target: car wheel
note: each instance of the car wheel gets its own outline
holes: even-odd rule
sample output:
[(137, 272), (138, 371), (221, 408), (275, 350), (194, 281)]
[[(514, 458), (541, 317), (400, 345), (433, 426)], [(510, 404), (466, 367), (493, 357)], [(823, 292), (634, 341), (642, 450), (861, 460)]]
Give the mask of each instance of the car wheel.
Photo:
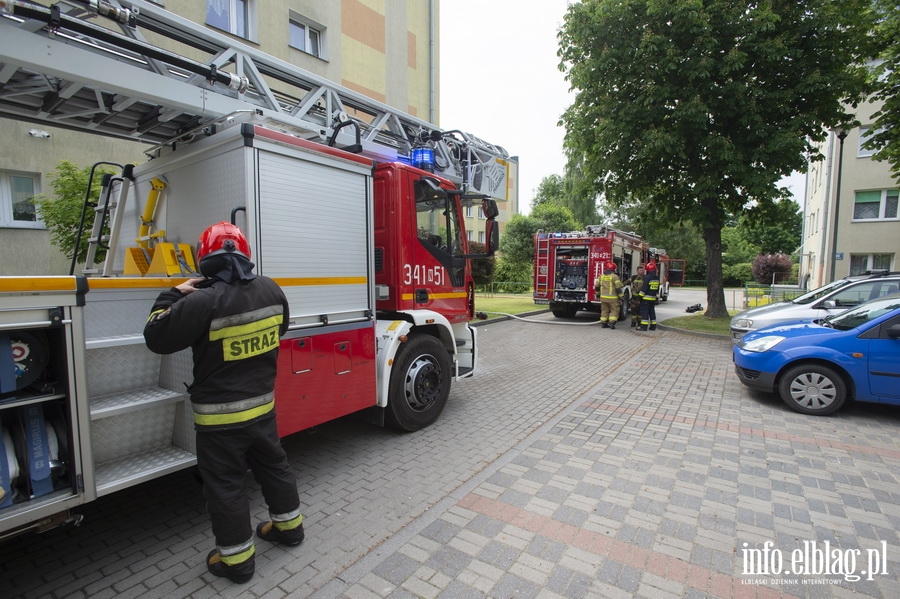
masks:
[(794, 410), (803, 414), (824, 415), (832, 413), (839, 409), (845, 403), (847, 395), (847, 387), (841, 375), (831, 368), (816, 364), (806, 364), (792, 367), (783, 374), (780, 380), (779, 387), (780, 396), (785, 403)]

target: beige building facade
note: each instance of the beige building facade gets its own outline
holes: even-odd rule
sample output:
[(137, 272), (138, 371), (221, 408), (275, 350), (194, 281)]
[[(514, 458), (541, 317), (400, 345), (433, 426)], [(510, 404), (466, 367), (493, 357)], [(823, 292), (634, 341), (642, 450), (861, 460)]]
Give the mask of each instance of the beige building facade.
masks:
[(802, 280), (806, 280), (810, 290), (840, 278), (881, 269), (892, 271), (900, 270), (897, 260), (900, 255), (900, 211), (898, 207), (898, 181), (891, 175), (889, 165), (874, 159), (871, 152), (862, 146), (872, 131), (873, 114), (880, 108), (879, 104), (865, 103), (858, 108), (856, 116), (861, 125), (832, 131), (821, 148), (825, 161), (811, 163), (807, 175), (803, 207), (804, 217), (800, 267)]
[[(439, 0), (207, 0), (199, 2), (160, 0), (154, 3), (186, 19), (232, 36), (235, 40), (423, 120), (439, 125)], [(70, 261), (65, 252), (52, 246), (50, 232), (44, 227), (30, 200), (34, 194), (51, 193), (52, 172), (63, 159), (85, 168), (101, 160), (122, 163), (143, 162), (145, 146), (140, 143), (75, 132), (57, 127), (0, 118), (0, 134), (7, 149), (0, 156), (0, 275), (49, 275), (69, 273)], [(476, 232), (485, 230), (475, 215), (467, 226), (476, 226)], [(515, 202), (500, 207), (508, 215)], [(173, 51), (190, 55), (190, 50), (167, 47)], [(152, 35), (146, 34), (147, 40), (165, 46)]]

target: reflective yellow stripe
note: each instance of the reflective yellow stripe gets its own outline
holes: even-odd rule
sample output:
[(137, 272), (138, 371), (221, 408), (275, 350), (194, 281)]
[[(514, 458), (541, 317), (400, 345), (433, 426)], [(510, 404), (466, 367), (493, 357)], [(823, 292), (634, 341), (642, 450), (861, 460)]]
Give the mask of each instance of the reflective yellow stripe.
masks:
[(194, 413), (194, 422), (199, 425), (204, 426), (211, 426), (233, 424), (250, 421), (273, 410), (275, 405), (274, 400), (266, 404), (253, 408), (247, 410), (229, 413), (211, 414), (202, 414)]
[[(444, 293), (429, 293), (428, 298), (430, 300), (443, 299), (466, 298), (468, 297), (466, 292), (462, 292)], [(415, 297), (415, 295), (411, 293), (407, 294), (402, 294), (402, 300), (413, 300)]]
[(72, 291), (76, 290), (76, 281), (75, 277), (33, 276), (35, 277), (0, 277), (0, 292), (28, 292), (51, 291)]
[(251, 546), (250, 548), (242, 552), (232, 555), (225, 556), (219, 553), (219, 557), (224, 564), (231, 566), (242, 564), (251, 558), (255, 552), (255, 546)]
[(273, 524), (276, 529), (283, 531), (292, 530), (298, 528), (302, 523), (303, 519), (302, 515), (297, 516), (297, 517), (287, 521), (283, 522), (273, 520)]
[(281, 324), (283, 320), (283, 315), (278, 315), (245, 324), (224, 327), (220, 329), (210, 331), (209, 339), (213, 341), (227, 338), (244, 336), (274, 328), (278, 328)]

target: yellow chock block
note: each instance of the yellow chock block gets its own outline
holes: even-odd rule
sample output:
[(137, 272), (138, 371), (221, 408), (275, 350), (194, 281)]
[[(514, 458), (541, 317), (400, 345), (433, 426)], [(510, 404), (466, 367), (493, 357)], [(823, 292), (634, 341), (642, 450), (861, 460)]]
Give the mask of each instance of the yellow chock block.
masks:
[(153, 249), (141, 248), (127, 248), (127, 252), (125, 258), (124, 275), (137, 275), (144, 276), (149, 269), (153, 254)]
[(178, 244), (165, 242), (157, 244), (153, 251), (152, 260), (144, 275), (159, 275), (170, 276), (174, 275), (189, 276), (198, 275), (190, 244)]

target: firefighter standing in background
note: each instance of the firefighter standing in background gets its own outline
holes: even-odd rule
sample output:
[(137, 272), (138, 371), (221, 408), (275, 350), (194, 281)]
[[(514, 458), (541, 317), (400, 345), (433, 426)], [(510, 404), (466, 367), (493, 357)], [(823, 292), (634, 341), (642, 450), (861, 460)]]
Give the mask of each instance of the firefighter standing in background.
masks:
[(629, 311), (632, 329), (637, 327), (640, 321), (641, 311), (641, 301), (640, 292), (643, 286), (643, 280), (645, 276), (645, 270), (643, 266), (638, 266), (636, 274), (628, 279), (628, 283), (631, 289), (631, 294), (629, 300)]
[(622, 283), (615, 271), (617, 266), (612, 261), (605, 264), (603, 274), (595, 280), (595, 289), (596, 295), (600, 298), (601, 310), (600, 322), (603, 328), (608, 328), (615, 329), (615, 323), (617, 322), (619, 313), (619, 305), (622, 298)]
[(640, 293), (641, 301), (641, 321), (636, 330), (641, 331), (656, 330), (657, 326), (656, 315), (655, 309), (658, 296), (660, 282), (655, 262), (649, 261), (645, 268), (646, 273)]
[(253, 273), (249, 244), (238, 227), (224, 221), (208, 228), (202, 235), (196, 254), (203, 279), (191, 279), (160, 294), (153, 306), (143, 333), (149, 350), (166, 355), (191, 346), (193, 354), (193, 382), (188, 389), (195, 423), (197, 460), (217, 547), (207, 555), (207, 568), (212, 574), (241, 584), (252, 579), (255, 567), (255, 550), (245, 478), (249, 467), (260, 486), (272, 520), (259, 524), (255, 532), (263, 540), (297, 546), (304, 538), (296, 480), (277, 433), (274, 406), (274, 389), (280, 336), (287, 331), (290, 310), (284, 293), (272, 279)]

